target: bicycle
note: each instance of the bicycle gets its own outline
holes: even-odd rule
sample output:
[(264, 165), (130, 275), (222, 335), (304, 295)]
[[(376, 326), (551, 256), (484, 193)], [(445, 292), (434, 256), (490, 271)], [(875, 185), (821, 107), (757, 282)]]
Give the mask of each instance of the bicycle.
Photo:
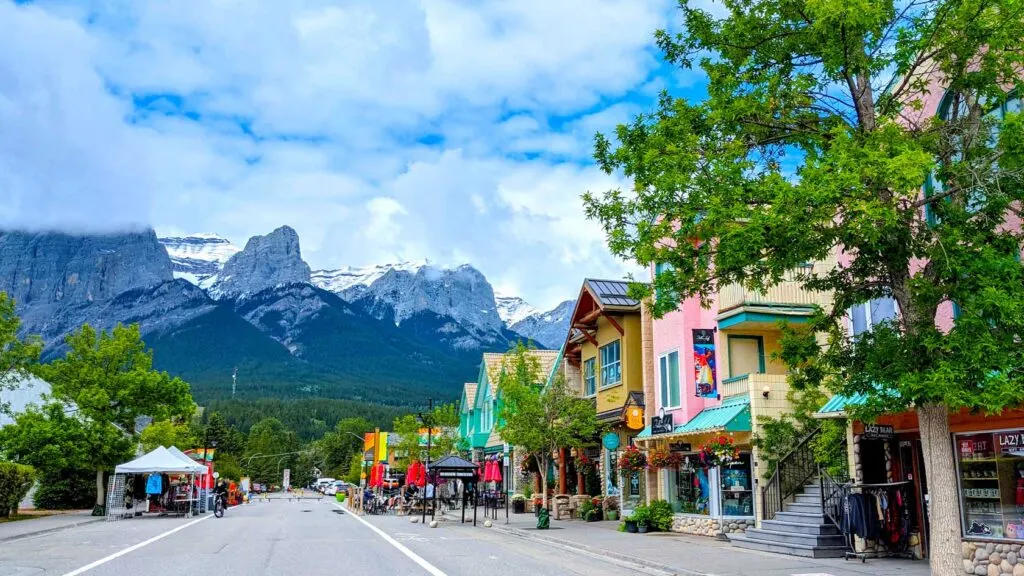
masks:
[(225, 512), (224, 499), (223, 497), (217, 496), (215, 499), (214, 516), (218, 518), (222, 518)]

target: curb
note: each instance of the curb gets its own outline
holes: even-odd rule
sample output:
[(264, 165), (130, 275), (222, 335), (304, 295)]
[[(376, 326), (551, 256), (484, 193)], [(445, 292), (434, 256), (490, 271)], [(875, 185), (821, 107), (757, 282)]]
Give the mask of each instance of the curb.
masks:
[(520, 529), (494, 524), (493, 529), (524, 539), (537, 541), (593, 556), (602, 557), (674, 575), (699, 576), (713, 576), (712, 574), (671, 566), (637, 557), (593, 547), (572, 541), (534, 533)]
[(5, 537), (0, 537), (0, 542), (9, 542), (27, 538), (61, 531), (97, 522), (103, 521), (105, 517), (88, 517), (90, 518), (77, 522), (61, 526), (22, 533), (13, 536)]

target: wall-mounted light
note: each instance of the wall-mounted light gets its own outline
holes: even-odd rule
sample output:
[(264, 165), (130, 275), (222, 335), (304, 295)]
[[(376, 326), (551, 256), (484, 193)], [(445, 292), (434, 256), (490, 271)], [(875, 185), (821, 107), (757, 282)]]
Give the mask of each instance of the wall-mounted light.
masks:
[(762, 395), (764, 398), (768, 398), (771, 390), (769, 383), (766, 382), (763, 387), (762, 390)]

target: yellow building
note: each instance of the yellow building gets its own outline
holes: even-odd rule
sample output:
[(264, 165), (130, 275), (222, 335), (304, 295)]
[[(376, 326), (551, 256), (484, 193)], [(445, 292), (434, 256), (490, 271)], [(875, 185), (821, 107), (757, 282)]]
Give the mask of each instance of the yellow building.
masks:
[(627, 295), (628, 282), (588, 279), (583, 284), (570, 323), (570, 329), (564, 348), (564, 359), (578, 375), (579, 394), (583, 397), (593, 399), (598, 419), (611, 430), (601, 438), (601, 449), (592, 450), (591, 459), (596, 460), (603, 495), (621, 496), (624, 508), (641, 499), (641, 483), (640, 475), (621, 475), (616, 460), (644, 427), (643, 367), (640, 318), (640, 303)]

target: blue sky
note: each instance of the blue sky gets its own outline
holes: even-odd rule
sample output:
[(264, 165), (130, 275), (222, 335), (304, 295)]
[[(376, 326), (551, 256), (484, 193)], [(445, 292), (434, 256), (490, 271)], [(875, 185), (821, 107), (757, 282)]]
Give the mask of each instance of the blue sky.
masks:
[(582, 277), (619, 277), (634, 268), (609, 256), (597, 225), (583, 217), (580, 194), (623, 184), (599, 172), (590, 160), (592, 136), (649, 109), (660, 89), (699, 98), (703, 83), (700, 74), (666, 68), (653, 45), (653, 31), (679, 22), (675, 2), (659, 0), (360, 0), (356, 1), (220, 0), (194, 3), (192, 11), (171, 0), (0, 1), (0, 226), (100, 231), (150, 225), (162, 234), (216, 232), (238, 243), (287, 223), (299, 232), (305, 259), (316, 269), (426, 258), (447, 266), (468, 262), (482, 270), (500, 291), (520, 295), (543, 308), (576, 294)]

